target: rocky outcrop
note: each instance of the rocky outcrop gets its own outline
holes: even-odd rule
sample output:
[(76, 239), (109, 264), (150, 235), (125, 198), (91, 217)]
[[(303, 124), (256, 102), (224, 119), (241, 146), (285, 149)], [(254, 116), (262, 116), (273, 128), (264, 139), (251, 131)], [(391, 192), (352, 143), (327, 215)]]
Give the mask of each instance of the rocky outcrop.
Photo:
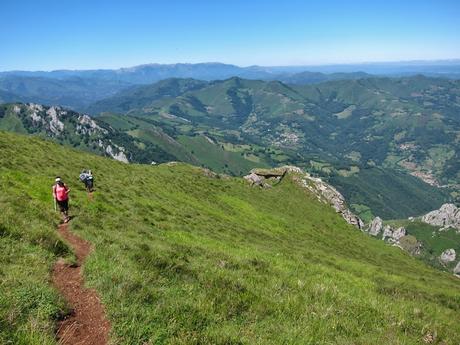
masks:
[(454, 249), (448, 249), (444, 251), (443, 252), (440, 256), (440, 259), (442, 263), (447, 264), (451, 262), (455, 261), (456, 257), (456, 253)]
[[(369, 225), (364, 229), (368, 234), (372, 236), (377, 237), (382, 233), (382, 240), (399, 247), (402, 249), (406, 249), (405, 246), (400, 243), (400, 239), (401, 239), (407, 235), (406, 229), (404, 227), (400, 227), (396, 228), (390, 225), (384, 225), (382, 219), (379, 217), (375, 217)], [(418, 247), (420, 243), (416, 243)], [(413, 250), (410, 251), (413, 252)]]
[(244, 176), (244, 179), (248, 181), (251, 185), (254, 185), (261, 186), (263, 183), (264, 178), (260, 176), (253, 172), (252, 172), (248, 175)]
[(78, 117), (78, 122), (76, 126), (76, 133), (78, 134), (91, 135), (96, 135), (101, 133), (106, 134), (108, 134), (108, 130), (105, 129), (99, 126), (92, 118), (87, 115), (81, 113)]
[(404, 227), (400, 227), (395, 229), (393, 228), (389, 225), (385, 225), (383, 229), (383, 232), (382, 239), (387, 241), (391, 243), (399, 243), (399, 240), (404, 236), (406, 236), (406, 230)]
[(383, 228), (383, 222), (381, 218), (379, 217), (375, 217), (377, 218), (374, 218), (369, 227), (368, 230), (367, 230), (370, 235), (374, 236), (378, 236), (382, 230)]
[(442, 228), (441, 230), (450, 228), (454, 228), (460, 231), (460, 208), (458, 208), (453, 204), (443, 204), (439, 210), (435, 210), (428, 213), (422, 217), (422, 221), (429, 224), (434, 226), (438, 226)]
[(453, 270), (454, 274), (459, 277), (460, 277), (460, 261), (459, 261)]
[(114, 145), (115, 148), (114, 149), (111, 145), (107, 145), (105, 149), (105, 151), (108, 155), (114, 159), (124, 163), (129, 163), (129, 161), (124, 152), (124, 149), (121, 147)]
[[(117, 133), (113, 128), (87, 115), (78, 113), (56, 106), (50, 107), (32, 103), (26, 104), (18, 104), (13, 106), (13, 111), (21, 118), (26, 118), (25, 123), (28, 123), (34, 133), (36, 132), (43, 133), (52, 138), (65, 143), (71, 142), (75, 145), (80, 144), (87, 145), (93, 149), (96, 145), (99, 147), (98, 152), (122, 162), (128, 163), (131, 152), (128, 152), (126, 148), (116, 143)], [(77, 135), (71, 136), (72, 132)]]
[(294, 174), (293, 179), (303, 188), (307, 189), (318, 198), (318, 200), (331, 206), (344, 218), (346, 222), (360, 229), (364, 229), (364, 224), (362, 220), (348, 209), (345, 199), (340, 192), (330, 185), (318, 178), (313, 177), (298, 167), (292, 166), (283, 166), (283, 167), (272, 169), (253, 169), (250, 174), (244, 177), (249, 182), (253, 185), (264, 187), (271, 187), (270, 181), (276, 183), (282, 180), (287, 173)]
[[(64, 124), (60, 119), (60, 115), (66, 115), (66, 112), (56, 107), (50, 107), (46, 112), (46, 113), (49, 117), (49, 128), (52, 133), (59, 136), (64, 129)], [(58, 112), (59, 109), (59, 114)]]

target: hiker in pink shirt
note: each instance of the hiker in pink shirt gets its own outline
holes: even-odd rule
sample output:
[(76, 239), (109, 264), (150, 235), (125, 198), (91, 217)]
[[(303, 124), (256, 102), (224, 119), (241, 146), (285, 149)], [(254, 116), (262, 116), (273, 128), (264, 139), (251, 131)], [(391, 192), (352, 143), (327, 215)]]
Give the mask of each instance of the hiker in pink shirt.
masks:
[(58, 205), (61, 213), (63, 215), (63, 219), (64, 223), (67, 223), (70, 219), (69, 214), (68, 216), (69, 203), (68, 205), (69, 198), (68, 193), (69, 195), (70, 190), (67, 186), (61, 179), (60, 177), (56, 177), (55, 181), (56, 183), (54, 184), (52, 189), (53, 193), (53, 197), (55, 201), (55, 206)]

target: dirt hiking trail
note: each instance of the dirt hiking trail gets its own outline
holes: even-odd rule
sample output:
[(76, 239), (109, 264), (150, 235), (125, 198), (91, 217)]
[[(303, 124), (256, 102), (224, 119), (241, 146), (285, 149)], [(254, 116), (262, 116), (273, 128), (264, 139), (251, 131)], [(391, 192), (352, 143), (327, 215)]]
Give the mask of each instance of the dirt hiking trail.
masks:
[(109, 337), (110, 324), (105, 315), (104, 308), (95, 290), (85, 288), (81, 268), (86, 258), (90, 253), (92, 248), (90, 243), (77, 236), (70, 231), (67, 224), (61, 224), (58, 229), (58, 233), (70, 246), (73, 250), (77, 258), (77, 265), (70, 265), (65, 263), (63, 259), (59, 259), (54, 266), (52, 277), (53, 283), (60, 292), (72, 309), (70, 314), (65, 316), (59, 323), (56, 335), (60, 345), (107, 345)]

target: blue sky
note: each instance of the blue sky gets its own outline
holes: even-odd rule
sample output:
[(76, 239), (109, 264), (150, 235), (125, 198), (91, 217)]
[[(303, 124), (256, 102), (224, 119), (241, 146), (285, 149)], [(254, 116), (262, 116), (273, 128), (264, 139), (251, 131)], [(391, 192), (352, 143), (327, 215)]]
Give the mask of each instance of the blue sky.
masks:
[(298, 65), (410, 60), (419, 60), (460, 58), (460, 0), (374, 0), (326, 0), (316, 1), (278, 0), (184, 0), (152, 1), (44, 0), (25, 1), (17, 0), (0, 0), (0, 70), (24, 69), (29, 70), (112, 68), (131, 66), (146, 63), (204, 62), (215, 61), (240, 65)]

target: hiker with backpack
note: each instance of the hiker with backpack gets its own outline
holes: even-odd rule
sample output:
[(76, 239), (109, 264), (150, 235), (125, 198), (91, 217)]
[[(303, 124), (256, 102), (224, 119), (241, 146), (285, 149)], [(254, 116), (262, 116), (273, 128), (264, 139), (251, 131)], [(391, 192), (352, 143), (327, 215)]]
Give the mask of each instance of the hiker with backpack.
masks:
[(71, 219), (68, 214), (69, 204), (69, 195), (70, 189), (62, 180), (59, 176), (55, 178), (55, 183), (52, 188), (54, 201), (55, 201), (55, 209), (58, 204), (61, 213), (63, 217), (63, 222), (66, 223)]
[(79, 178), (81, 182), (83, 182), (88, 193), (90, 193), (93, 191), (94, 181), (94, 179), (91, 170), (83, 170), (80, 175)]

